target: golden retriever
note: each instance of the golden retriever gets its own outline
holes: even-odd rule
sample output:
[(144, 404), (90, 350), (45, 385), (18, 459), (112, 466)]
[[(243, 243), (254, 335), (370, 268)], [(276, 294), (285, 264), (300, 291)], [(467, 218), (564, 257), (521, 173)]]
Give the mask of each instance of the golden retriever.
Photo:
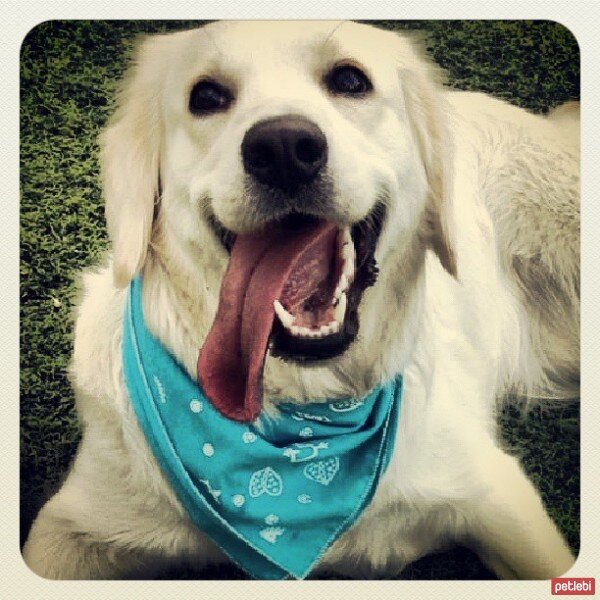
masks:
[(122, 373), (121, 340), (127, 286), (137, 273), (144, 273), (143, 305), (149, 328), (195, 379), (199, 352), (219, 320), (219, 292), (235, 241), (275, 226), (281, 230), (334, 225), (352, 248), (331, 298), (291, 307), (267, 302), (261, 310), (269, 317), (268, 343), (252, 349), (257, 372), (233, 374), (242, 397), (219, 396), (220, 409), (234, 418), (251, 419), (261, 412), (276, 413), (278, 397), (297, 402), (361, 395), (402, 372), (404, 379), (403, 404), (392, 458), (373, 498), (356, 523), (333, 543), (316, 568), (358, 577), (393, 577), (418, 557), (455, 543), (468, 544), (499, 577), (535, 579), (563, 575), (575, 561), (573, 556), (517, 460), (502, 449), (495, 426), (496, 401), (509, 391), (538, 396), (566, 397), (577, 394), (579, 355), (579, 106), (568, 104), (544, 118), (480, 93), (461, 92), (442, 87), (439, 73), (410, 37), (351, 22), (219, 22), (194, 30), (150, 37), (143, 43), (123, 88), (118, 111), (101, 138), (106, 214), (114, 250), (107, 264), (87, 273), (76, 325), (71, 371), (84, 433), (73, 467), (61, 490), (40, 510), (24, 549), (25, 561), (36, 574), (55, 579), (143, 577), (172, 564), (205, 565), (227, 561), (225, 554), (192, 523), (153, 457), (130, 405)]

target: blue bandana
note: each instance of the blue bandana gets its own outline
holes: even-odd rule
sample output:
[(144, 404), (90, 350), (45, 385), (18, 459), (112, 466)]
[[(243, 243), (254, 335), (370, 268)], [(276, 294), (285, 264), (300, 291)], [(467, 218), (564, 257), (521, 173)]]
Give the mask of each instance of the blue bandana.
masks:
[(141, 281), (139, 277), (131, 283), (125, 317), (123, 344), (124, 375), (131, 401), (142, 429), (160, 465), (193, 522), (216, 542), (230, 558), (252, 576), (259, 579), (304, 578), (336, 539), (354, 523), (371, 499), (392, 452), (401, 400), (402, 380), (401, 376), (363, 397), (300, 405), (289, 403), (279, 404), (280, 415), (273, 417), (262, 416), (250, 425), (229, 420), (216, 410), (191, 378), (147, 328), (142, 314)]

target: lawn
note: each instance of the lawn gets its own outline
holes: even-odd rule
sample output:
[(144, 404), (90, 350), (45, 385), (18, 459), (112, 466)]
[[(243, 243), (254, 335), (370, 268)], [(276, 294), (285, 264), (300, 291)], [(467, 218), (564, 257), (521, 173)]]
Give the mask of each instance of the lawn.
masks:
[[(24, 40), (21, 57), (21, 532), (24, 540), (37, 511), (63, 478), (77, 446), (79, 431), (66, 370), (72, 343), (73, 305), (77, 276), (81, 269), (99, 261), (108, 248), (99, 181), (97, 135), (114, 108), (113, 99), (117, 83), (125, 68), (136, 38), (142, 34), (190, 28), (199, 22), (183, 21), (52, 21), (36, 26)], [(435, 60), (448, 71), (448, 84), (461, 89), (481, 90), (539, 113), (566, 100), (579, 98), (579, 50), (573, 35), (560, 24), (546, 21), (451, 21), (405, 22), (381, 21), (379, 26), (396, 29), (421, 29), (427, 33), (427, 44)], [(565, 404), (555, 407), (536, 408), (526, 413), (511, 405), (500, 415), (503, 437), (514, 453), (520, 456), (529, 475), (541, 491), (546, 506), (575, 551), (579, 545), (579, 405)], [(476, 579), (493, 577), (472, 553), (462, 548), (420, 560), (402, 573), (401, 579)], [(226, 568), (199, 573), (179, 572), (165, 573), (164, 578), (241, 578), (241, 571)]]

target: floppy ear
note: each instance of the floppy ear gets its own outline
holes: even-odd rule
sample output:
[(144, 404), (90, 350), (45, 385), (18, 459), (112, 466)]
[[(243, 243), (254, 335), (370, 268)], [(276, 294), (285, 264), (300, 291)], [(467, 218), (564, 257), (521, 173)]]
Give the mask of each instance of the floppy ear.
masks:
[(100, 138), (102, 173), (106, 216), (109, 234), (112, 240), (114, 256), (114, 282), (119, 287), (125, 287), (143, 266), (151, 236), (155, 206), (159, 195), (159, 150), (161, 138), (160, 96), (160, 60), (159, 51), (161, 44), (158, 38), (149, 38), (139, 48), (133, 65), (126, 76), (119, 98), (119, 109)]
[(400, 69), (399, 77), (404, 93), (407, 113), (425, 170), (429, 188), (426, 210), (425, 237), (438, 257), (442, 265), (454, 278), (457, 272), (453, 241), (453, 232), (451, 212), (452, 192), (452, 144), (447, 129), (445, 102), (438, 90), (437, 80), (441, 80), (441, 70), (415, 53), (411, 63)]

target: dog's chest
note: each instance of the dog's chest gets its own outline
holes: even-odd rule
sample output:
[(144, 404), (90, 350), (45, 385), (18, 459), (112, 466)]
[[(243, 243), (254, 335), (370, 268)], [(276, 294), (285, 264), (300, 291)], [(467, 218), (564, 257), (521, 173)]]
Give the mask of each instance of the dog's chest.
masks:
[(370, 506), (352, 527), (332, 545), (315, 571), (316, 575), (330, 571), (355, 578), (391, 577), (397, 574), (407, 565), (428, 553), (443, 547), (447, 531), (446, 524), (451, 521), (448, 508), (433, 508), (407, 501), (398, 494), (394, 497), (392, 490), (384, 487), (379, 489)]

